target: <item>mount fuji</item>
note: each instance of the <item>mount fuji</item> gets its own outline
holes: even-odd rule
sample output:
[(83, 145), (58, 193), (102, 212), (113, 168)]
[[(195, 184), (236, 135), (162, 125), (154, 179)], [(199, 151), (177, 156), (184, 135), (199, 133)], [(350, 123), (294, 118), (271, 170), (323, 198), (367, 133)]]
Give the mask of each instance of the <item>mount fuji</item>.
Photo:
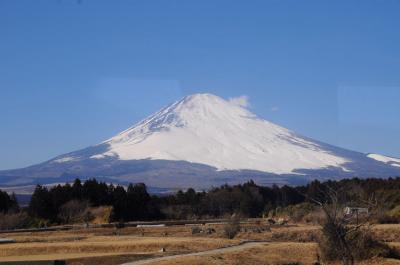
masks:
[(0, 186), (21, 186), (26, 185), (60, 183), (70, 181), (77, 177), (84, 179), (92, 177), (115, 183), (143, 182), (152, 187), (165, 188), (184, 188), (188, 187), (205, 188), (226, 183), (239, 183), (252, 179), (260, 185), (277, 184), (299, 184), (315, 179), (336, 179), (348, 177), (381, 177), (400, 176), (400, 159), (374, 154), (365, 154), (337, 147), (302, 136), (292, 131), (257, 117), (244, 106), (210, 94), (197, 94), (185, 97), (117, 135), (97, 145), (59, 156), (43, 163), (20, 169), (0, 171)]

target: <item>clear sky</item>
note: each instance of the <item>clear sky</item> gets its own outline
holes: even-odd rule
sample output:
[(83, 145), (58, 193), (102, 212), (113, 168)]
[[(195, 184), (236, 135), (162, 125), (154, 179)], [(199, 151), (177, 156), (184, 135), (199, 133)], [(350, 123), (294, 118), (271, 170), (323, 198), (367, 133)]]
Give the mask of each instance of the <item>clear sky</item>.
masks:
[(252, 111), (264, 118), (315, 139), (362, 152), (373, 152), (400, 157), (400, 0), (355, 1), (309, 1), (263, 0), (259, 1), (189, 0), (130, 0), (110, 1), (90, 0), (50, 0), (44, 1), (0, 0), (0, 170), (26, 166), (103, 141), (164, 106), (186, 95), (201, 92), (208, 92), (227, 98), (248, 95)]

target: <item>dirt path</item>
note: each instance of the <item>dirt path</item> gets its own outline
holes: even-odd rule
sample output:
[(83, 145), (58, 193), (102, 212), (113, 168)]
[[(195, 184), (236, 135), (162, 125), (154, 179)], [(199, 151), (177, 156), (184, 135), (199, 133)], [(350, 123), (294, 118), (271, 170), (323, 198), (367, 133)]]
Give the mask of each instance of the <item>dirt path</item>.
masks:
[(258, 241), (256, 242), (245, 242), (241, 244), (233, 246), (226, 247), (198, 252), (185, 254), (181, 254), (162, 257), (157, 258), (153, 258), (136, 261), (122, 264), (123, 265), (140, 265), (154, 263), (162, 261), (171, 260), (177, 258), (186, 257), (199, 256), (206, 255), (221, 254), (229, 252), (238, 251), (245, 249), (267, 244), (269, 242), (263, 241)]

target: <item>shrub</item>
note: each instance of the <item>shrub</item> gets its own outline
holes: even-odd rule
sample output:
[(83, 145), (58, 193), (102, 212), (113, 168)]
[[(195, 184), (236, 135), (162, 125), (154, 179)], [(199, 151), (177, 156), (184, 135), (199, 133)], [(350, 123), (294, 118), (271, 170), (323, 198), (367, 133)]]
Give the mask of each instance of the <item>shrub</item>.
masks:
[(390, 210), (388, 209), (380, 209), (374, 212), (373, 212), (371, 220), (373, 223), (382, 224), (395, 224), (400, 223), (400, 205)]
[(391, 210), (390, 210), (389, 214), (394, 217), (398, 218), (400, 221), (400, 205), (397, 205), (396, 207)]
[(39, 222), (37, 220), (30, 217), (24, 212), (19, 212), (21, 213), (5, 214), (0, 213), (0, 230), (5, 230), (20, 229), (38, 226), (37, 222)]
[(233, 217), (232, 216), (224, 227), (224, 233), (227, 238), (232, 239), (239, 233), (240, 229), (240, 220), (238, 217), (234, 216)]
[(375, 223), (382, 224), (396, 224), (400, 222), (400, 217), (394, 216), (387, 213), (383, 213), (376, 215), (374, 219)]
[(84, 214), (83, 215), (83, 220), (85, 224), (88, 224), (93, 221), (95, 217), (91, 211), (89, 210), (85, 210)]
[(88, 206), (88, 202), (86, 201), (72, 200), (68, 202), (61, 206), (60, 211), (58, 215), (58, 217), (62, 222), (67, 224), (70, 223), (75, 223), (85, 221), (86, 223), (85, 216)]
[(349, 247), (346, 241), (345, 236), (347, 232), (347, 228), (345, 226), (329, 220), (328, 220), (323, 224), (322, 231), (322, 236), (319, 243), (319, 247), (321, 252), (322, 258), (327, 261), (342, 260), (342, 264), (354, 264), (352, 263), (347, 263), (347, 261), (351, 260), (353, 261)]
[(323, 225), (322, 234), (322, 238), (320, 239), (319, 246), (323, 259), (327, 261), (332, 261), (341, 260), (343, 264), (353, 264), (354, 260), (366, 260), (374, 257), (393, 258), (397, 257), (398, 255), (395, 250), (391, 248), (386, 244), (375, 239), (369, 228), (355, 229), (355, 227), (329, 222), (327, 222)]
[(191, 233), (194, 234), (198, 234), (202, 232), (200, 231), (202, 231), (200, 227), (196, 226), (191, 228)]
[(386, 244), (375, 239), (369, 229), (361, 229), (354, 233), (349, 234), (348, 240), (351, 244), (351, 247), (353, 255), (356, 260), (364, 260), (369, 259), (375, 257), (392, 258), (396, 258), (397, 254), (395, 250), (391, 248)]
[(295, 222), (300, 222), (304, 221), (305, 216), (306, 216), (314, 211), (315, 207), (315, 206), (309, 203), (302, 203), (300, 204), (289, 206), (286, 208), (290, 219)]
[[(102, 206), (98, 207), (90, 208), (88, 212), (92, 215), (92, 218), (87, 222), (91, 222), (90, 221), (95, 224), (100, 224), (109, 223), (110, 221), (113, 209), (111, 206)], [(86, 218), (88, 217), (90, 216), (86, 216)]]

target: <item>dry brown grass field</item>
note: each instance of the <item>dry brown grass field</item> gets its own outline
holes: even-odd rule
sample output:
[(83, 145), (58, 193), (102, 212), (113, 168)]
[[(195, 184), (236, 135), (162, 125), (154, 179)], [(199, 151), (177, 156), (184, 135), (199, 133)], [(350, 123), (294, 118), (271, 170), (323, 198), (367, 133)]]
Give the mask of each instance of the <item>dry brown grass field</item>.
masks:
[[(223, 225), (207, 225), (203, 227), (212, 228), (216, 231), (210, 234), (204, 233), (192, 234), (192, 228), (188, 226), (181, 226), (138, 228), (131, 227), (119, 229), (113, 228), (95, 228), (48, 232), (31, 232), (0, 234), (0, 237), (6, 237), (15, 239), (17, 243), (0, 245), (0, 263), (13, 261), (17, 262), (38, 260), (53, 260), (58, 259), (67, 260), (67, 265), (88, 265), (97, 264), (102, 265), (121, 264), (125, 262), (172, 255), (190, 253), (237, 245), (246, 241), (261, 241), (266, 242), (256, 246), (238, 250), (229, 251), (218, 254), (208, 254), (192, 257), (179, 257), (164, 261), (158, 261), (150, 264), (272, 264), (278, 265), (287, 264), (313, 264), (317, 259), (317, 246), (315, 240), (319, 233), (319, 227), (314, 225), (301, 225), (275, 226), (270, 228), (266, 225), (254, 223), (242, 225), (241, 232), (232, 240), (225, 238), (223, 231)], [(394, 247), (400, 249), (400, 225), (377, 225), (372, 228), (379, 239), (387, 242)], [(400, 264), (398, 260), (374, 259), (360, 264), (371, 265), (386, 264)], [(165, 248), (165, 252), (160, 252), (161, 248)]]
[[(238, 252), (227, 253), (219, 255), (209, 255), (194, 257), (180, 258), (170, 261), (152, 263), (148, 263), (152, 265), (158, 264), (163, 265), (193, 264), (202, 265), (223, 265), (221, 264), (238, 265), (246, 264), (255, 265), (281, 265), (314, 264), (317, 260), (316, 256), (317, 250), (317, 244), (313, 243), (278, 242), (276, 243), (267, 243), (263, 245)], [(400, 265), (400, 260), (382, 259), (377, 258), (367, 262), (356, 263), (359, 265)]]

